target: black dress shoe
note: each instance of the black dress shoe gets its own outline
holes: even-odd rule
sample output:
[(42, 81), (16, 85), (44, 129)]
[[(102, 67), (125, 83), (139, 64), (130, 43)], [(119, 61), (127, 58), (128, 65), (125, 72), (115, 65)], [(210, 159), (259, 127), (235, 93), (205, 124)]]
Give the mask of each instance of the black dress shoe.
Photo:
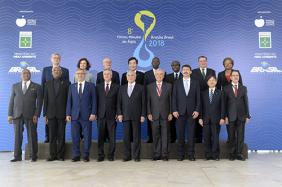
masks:
[(140, 158), (135, 158), (134, 161), (136, 162), (140, 162)]
[(83, 156), (83, 161), (85, 162), (89, 162), (90, 160), (89, 161), (89, 156), (85, 156), (84, 158)]
[(47, 161), (53, 161), (57, 160), (57, 158), (53, 158), (51, 157), (46, 160)]
[(103, 157), (98, 157), (97, 162), (101, 162), (105, 160), (104, 159)]
[(176, 160), (179, 161), (183, 161), (184, 159), (184, 157), (180, 157)]
[(230, 154), (229, 159), (230, 161), (234, 161), (235, 159), (235, 157), (231, 155)]
[(148, 143), (152, 143), (153, 142), (152, 139), (149, 139), (145, 142)]
[(49, 139), (47, 139), (43, 142), (45, 143), (49, 143)]
[(108, 160), (109, 161), (114, 161), (114, 158), (113, 157), (109, 157)]
[(76, 162), (80, 161), (80, 157), (73, 157), (72, 160), (72, 162)]
[(238, 155), (237, 158), (237, 160), (245, 161), (245, 159), (242, 155)]
[(189, 156), (188, 160), (189, 159), (191, 161), (195, 161), (195, 159), (196, 161), (195, 156)]
[(58, 158), (59, 161), (64, 161), (66, 159), (62, 158)]
[(130, 158), (124, 158), (123, 161), (124, 162), (130, 161), (132, 159)]
[(10, 162), (15, 162), (22, 161), (22, 159), (18, 159), (14, 158), (15, 159), (10, 160)]
[(151, 160), (155, 161), (160, 160), (160, 157), (153, 157), (153, 159)]
[(31, 162), (36, 162), (37, 160), (37, 158), (33, 158), (32, 157)]
[(163, 162), (164, 161), (168, 161), (168, 157), (167, 156), (163, 156), (165, 157), (162, 157)]
[(218, 156), (216, 157), (212, 157), (212, 160), (219, 161), (220, 160)]
[(212, 157), (206, 157), (205, 159), (206, 161), (211, 160), (212, 160)]

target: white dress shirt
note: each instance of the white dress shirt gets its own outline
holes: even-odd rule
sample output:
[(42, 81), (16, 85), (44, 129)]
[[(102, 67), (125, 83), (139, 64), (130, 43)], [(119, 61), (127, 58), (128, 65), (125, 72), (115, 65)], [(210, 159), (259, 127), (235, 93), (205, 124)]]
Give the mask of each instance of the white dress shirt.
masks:
[(26, 82), (27, 90), (31, 82), (29, 79), (29, 81), (22, 81), (22, 91), (24, 88), (25, 82)]
[(77, 89), (79, 94), (79, 87), (81, 83), (82, 85), (82, 92), (83, 94), (85, 83), (85, 81), (81, 82), (77, 82)]

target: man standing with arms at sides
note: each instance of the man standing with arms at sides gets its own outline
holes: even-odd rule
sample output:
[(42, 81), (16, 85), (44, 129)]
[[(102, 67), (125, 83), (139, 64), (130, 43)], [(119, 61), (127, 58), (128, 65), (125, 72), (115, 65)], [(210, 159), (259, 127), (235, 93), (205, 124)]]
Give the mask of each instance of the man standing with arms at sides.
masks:
[[(173, 73), (169, 74), (165, 77), (166, 81), (167, 82), (173, 85), (176, 80), (181, 79), (182, 79), (183, 76), (181, 72), (180, 71), (180, 62), (175, 60), (176, 61), (172, 61), (171, 66)], [(170, 134), (170, 142), (174, 144), (177, 138), (176, 127), (176, 119), (174, 116), (173, 118), (170, 122), (169, 128)]]
[(152, 123), (153, 144), (154, 152), (153, 157), (153, 161), (163, 159), (164, 161), (168, 161), (168, 157), (169, 133), (169, 121), (172, 121), (171, 103), (172, 85), (169, 83), (163, 81), (165, 73), (163, 70), (159, 69), (156, 72), (156, 82), (151, 83), (147, 87), (147, 114), (148, 118)]
[[(147, 85), (156, 81), (155, 74), (156, 70), (158, 70), (160, 65), (160, 59), (158, 57), (154, 57), (152, 60), (152, 65), (153, 69), (149, 70), (150, 71), (145, 72), (144, 78), (144, 82), (145, 88), (146, 90)], [(147, 130), (148, 138), (147, 143), (152, 143), (152, 130), (151, 123), (148, 119), (147, 121)]]
[(69, 88), (68, 94), (68, 98), (66, 112), (66, 119), (69, 123), (71, 120), (71, 130), (73, 146), (72, 150), (73, 152), (73, 156), (72, 161), (75, 162), (80, 161), (80, 139), (81, 129), (84, 138), (83, 157), (84, 162), (89, 162), (89, 154), (91, 145), (92, 135), (92, 123), (96, 118), (97, 107), (96, 104), (96, 95), (95, 84), (85, 81), (85, 77), (86, 73), (84, 70), (78, 69), (76, 71), (77, 83), (71, 84)]
[(49, 150), (50, 156), (46, 161), (53, 161), (57, 160), (64, 161), (65, 142), (66, 110), (67, 101), (69, 86), (69, 81), (61, 79), (62, 73), (62, 69), (58, 66), (53, 68), (52, 72), (53, 76), (53, 79), (45, 83), (44, 94), (44, 100), (43, 115), (45, 118), (45, 122), (49, 127), (49, 139), (50, 137)]
[(192, 70), (190, 65), (183, 65), (182, 70), (183, 78), (178, 80), (174, 83), (172, 105), (172, 109), (174, 117), (177, 118), (178, 130), (178, 152), (179, 156), (178, 161), (183, 161), (185, 154), (185, 140), (186, 124), (188, 121), (188, 157), (190, 161), (195, 161), (195, 142), (194, 138), (195, 132), (195, 121), (199, 115), (200, 109), (200, 87), (198, 81), (190, 78)]
[(133, 157), (136, 162), (140, 161), (141, 137), (141, 123), (145, 122), (146, 110), (145, 95), (144, 90), (144, 86), (140, 85), (135, 82), (136, 78), (136, 73), (133, 71), (127, 71), (127, 79), (128, 83), (120, 87), (118, 97), (117, 111), (118, 117), (118, 122), (123, 122), (124, 128), (124, 136), (123, 140), (124, 144), (124, 157), (123, 161), (127, 161), (131, 160), (131, 146), (130, 135), (131, 137), (130, 127), (132, 128), (133, 134)]
[(21, 77), (22, 81), (13, 85), (12, 88), (9, 105), (8, 114), (8, 121), (10, 124), (14, 124), (15, 141), (14, 148), (14, 158), (10, 161), (13, 162), (22, 161), (22, 141), (23, 137), (24, 125), (26, 126), (28, 140), (28, 144), (30, 152), (31, 161), (33, 162), (37, 161), (38, 144), (37, 139), (37, 123), (40, 116), (42, 105), (42, 91), (41, 86), (35, 83), (30, 80), (31, 74), (27, 68), (22, 71)]
[[(112, 72), (112, 82), (116, 84), (120, 85), (120, 80), (119, 73), (113, 70), (112, 69), (112, 60), (109, 58), (107, 57), (103, 59), (103, 70), (111, 70)], [(103, 71), (102, 71), (97, 74), (97, 76), (96, 85), (100, 83), (104, 82), (103, 73)]]
[[(138, 60), (134, 57), (130, 57), (128, 60), (128, 70), (131, 71), (137, 72), (136, 73), (136, 83), (139, 84), (143, 85), (144, 83), (144, 73), (137, 70), (138, 62)], [(127, 74), (126, 72), (122, 74), (121, 86), (122, 85), (127, 84), (127, 79), (126, 74)]]
[(217, 81), (215, 76), (209, 76), (207, 78), (209, 89), (208, 89), (202, 93), (201, 98), (202, 98), (201, 103), (202, 104), (200, 117), (199, 122), (199, 124), (203, 127), (203, 131), (205, 148), (205, 154), (206, 160), (219, 160), (219, 152), (220, 154), (219, 145), (219, 135), (220, 125), (223, 125), (225, 121), (224, 118), (225, 118), (224, 105), (224, 101), (222, 91), (218, 89), (215, 88)]
[[(212, 76), (216, 76), (215, 72), (214, 70), (207, 67), (208, 63), (207, 65), (208, 60), (206, 56), (199, 56), (198, 58), (199, 68), (194, 69), (192, 72), (191, 78), (198, 81), (200, 85), (200, 89), (201, 93), (208, 89), (207, 81), (207, 77)], [(201, 127), (198, 123), (198, 120), (196, 120), (195, 135), (195, 140), (197, 143), (201, 143), (202, 141), (202, 125)]]
[(239, 160), (246, 161), (242, 154), (244, 145), (245, 124), (249, 123), (250, 118), (248, 100), (247, 92), (247, 88), (239, 83), (240, 78), (239, 71), (233, 70), (231, 74), (231, 84), (227, 85), (224, 89), (224, 94), (226, 118), (225, 119), (226, 124), (229, 125), (230, 135), (230, 151), (229, 160), (233, 161), (233, 160), (237, 159)]
[(111, 81), (112, 75), (112, 71), (110, 70), (104, 70), (103, 74), (104, 82), (97, 85), (96, 89), (97, 91), (98, 114), (98, 124), (97, 122), (98, 128), (98, 162), (104, 161), (104, 143), (106, 130), (108, 132), (109, 138), (109, 147), (108, 158), (109, 162), (114, 160), (115, 145), (116, 126), (117, 110), (117, 100), (119, 88), (119, 85), (114, 83)]
[[(55, 67), (60, 67), (61, 58), (60, 54), (56, 53), (53, 53), (51, 56), (51, 58), (52, 66), (44, 67), (42, 73), (41, 85), (44, 93), (44, 89), (45, 85), (46, 82), (51, 80), (53, 79), (52, 70)], [(62, 73), (61, 79), (67, 81), (69, 81), (69, 70), (63, 67), (61, 67)], [(45, 143), (48, 143), (49, 141), (49, 131), (47, 123), (45, 126)]]

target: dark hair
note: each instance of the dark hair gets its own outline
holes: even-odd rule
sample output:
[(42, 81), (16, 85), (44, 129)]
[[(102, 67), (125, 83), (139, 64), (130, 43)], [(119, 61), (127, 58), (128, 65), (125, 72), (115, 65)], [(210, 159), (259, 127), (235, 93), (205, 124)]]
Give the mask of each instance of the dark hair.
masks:
[(138, 63), (138, 59), (134, 57), (130, 57), (128, 60), (128, 65), (131, 60), (135, 60), (137, 65)]
[(189, 68), (192, 72), (192, 69), (190, 65), (186, 64), (184, 64), (183, 66), (182, 64), (182, 69), (185, 67)]
[(240, 75), (239, 71), (237, 70), (232, 70), (231, 72), (231, 76), (234, 72), (236, 72)]
[(171, 62), (171, 66), (174, 62), (175, 63), (180, 66), (180, 62), (178, 60), (174, 60)]
[(84, 61), (82, 60), (86, 61), (87, 65), (86, 70), (89, 70), (91, 67), (90, 63), (87, 58), (83, 58), (79, 59), (79, 60), (77, 64), (77, 68), (80, 68), (80, 65), (81, 61)]
[(207, 82), (212, 78), (214, 78), (216, 81), (217, 79), (215, 75), (209, 75), (206, 80), (207, 80)]
[(230, 57), (226, 57), (225, 59), (224, 57), (223, 64), (224, 67), (225, 61), (230, 60), (232, 64), (233, 67), (234, 65), (234, 60)]
[(155, 57), (151, 60), (153, 61), (156, 60), (160, 61), (161, 60), (157, 57)]
[(199, 62), (200, 58), (205, 58), (207, 61), (207, 57), (202, 55), (203, 56), (199, 56), (198, 59)]

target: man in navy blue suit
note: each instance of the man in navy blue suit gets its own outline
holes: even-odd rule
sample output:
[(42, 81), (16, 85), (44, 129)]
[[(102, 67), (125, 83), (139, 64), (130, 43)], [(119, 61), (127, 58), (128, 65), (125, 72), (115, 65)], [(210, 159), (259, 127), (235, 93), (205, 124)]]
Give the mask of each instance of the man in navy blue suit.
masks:
[[(46, 82), (52, 80), (53, 78), (52, 71), (54, 67), (56, 67), (60, 66), (61, 57), (60, 54), (56, 53), (53, 53), (51, 56), (51, 58), (52, 66), (44, 67), (42, 73), (41, 85), (44, 93), (44, 89), (45, 85)], [(61, 80), (64, 81), (69, 81), (69, 70), (63, 67), (61, 67), (62, 73)], [(49, 141), (49, 130), (48, 125), (45, 125), (45, 143), (48, 143)]]
[(96, 97), (95, 84), (85, 81), (85, 77), (86, 73), (83, 69), (77, 69), (76, 73), (77, 83), (72, 84), (69, 89), (68, 96), (66, 115), (66, 120), (71, 122), (71, 128), (73, 147), (72, 145), (73, 156), (72, 161), (75, 162), (80, 161), (80, 138), (81, 130), (84, 138), (83, 160), (88, 163), (92, 136), (92, 123), (96, 118), (97, 107), (96, 104)]

